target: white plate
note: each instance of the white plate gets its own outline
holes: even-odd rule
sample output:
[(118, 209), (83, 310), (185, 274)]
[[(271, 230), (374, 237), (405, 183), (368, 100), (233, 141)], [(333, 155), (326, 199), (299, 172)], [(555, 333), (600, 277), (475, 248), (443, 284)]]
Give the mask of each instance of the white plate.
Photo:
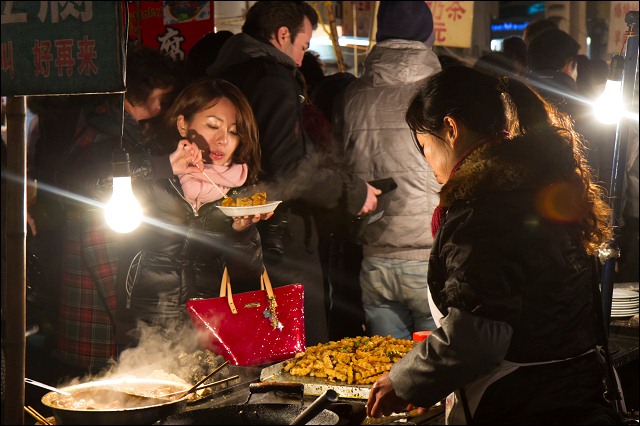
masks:
[(639, 313), (637, 310), (635, 311), (613, 311), (612, 310), (611, 315), (620, 316), (624, 315), (625, 316), (629, 316), (638, 315)]
[(612, 312), (611, 315), (612, 318), (624, 318), (631, 317), (638, 314), (638, 312), (628, 314), (624, 313), (620, 313)]
[(226, 215), (232, 217), (244, 216), (248, 216), (258, 214), (263, 214), (273, 212), (276, 208), (282, 201), (274, 201), (262, 205), (254, 206), (229, 207), (221, 206), (216, 206)]
[(616, 299), (637, 299), (639, 298), (639, 294), (637, 291), (620, 289), (613, 289), (613, 298)]
[(638, 306), (638, 302), (616, 302), (615, 299), (612, 303), (611, 301), (611, 306), (615, 307), (616, 308), (637, 308)]
[(628, 313), (631, 312), (631, 313), (640, 311), (638, 307), (630, 308), (620, 308), (614, 307), (613, 306), (612, 311)]

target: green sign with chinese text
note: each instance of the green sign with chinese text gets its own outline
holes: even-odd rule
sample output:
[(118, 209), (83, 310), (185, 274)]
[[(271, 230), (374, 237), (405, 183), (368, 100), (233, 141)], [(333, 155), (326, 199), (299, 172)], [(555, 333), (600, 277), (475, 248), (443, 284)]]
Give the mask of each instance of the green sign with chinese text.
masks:
[(121, 92), (125, 91), (124, 76), (125, 33), (123, 29), (123, 1), (1, 1), (1, 48), (2, 96), (77, 94)]

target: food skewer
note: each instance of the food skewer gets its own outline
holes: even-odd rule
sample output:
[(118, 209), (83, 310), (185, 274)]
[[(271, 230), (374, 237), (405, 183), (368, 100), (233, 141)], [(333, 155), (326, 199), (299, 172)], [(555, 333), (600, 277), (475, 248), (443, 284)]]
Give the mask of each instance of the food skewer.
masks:
[(200, 166), (196, 165), (196, 166), (200, 171), (209, 181), (220, 193), (223, 197), (224, 199), (229, 198), (221, 189), (206, 173), (204, 169), (204, 165), (202, 169), (200, 169)]

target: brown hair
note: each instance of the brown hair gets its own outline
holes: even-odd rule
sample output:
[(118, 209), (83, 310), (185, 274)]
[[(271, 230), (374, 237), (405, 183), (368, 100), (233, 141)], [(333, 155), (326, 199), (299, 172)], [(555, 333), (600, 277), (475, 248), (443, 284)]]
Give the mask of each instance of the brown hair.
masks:
[(236, 126), (239, 137), (239, 144), (232, 156), (232, 162), (238, 164), (247, 164), (249, 172), (248, 183), (256, 183), (260, 168), (260, 148), (258, 134), (258, 129), (254, 114), (248, 101), (242, 92), (234, 85), (224, 80), (210, 77), (206, 77), (194, 81), (185, 87), (180, 93), (165, 114), (163, 122), (171, 148), (175, 149), (177, 142), (182, 138), (177, 129), (177, 119), (182, 114), (187, 122), (197, 113), (212, 107), (223, 97), (231, 101), (237, 110)]

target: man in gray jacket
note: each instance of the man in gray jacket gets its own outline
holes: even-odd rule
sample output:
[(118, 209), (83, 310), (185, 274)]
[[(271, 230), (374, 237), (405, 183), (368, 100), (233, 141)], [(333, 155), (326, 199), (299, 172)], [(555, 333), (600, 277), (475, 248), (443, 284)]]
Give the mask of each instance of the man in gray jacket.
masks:
[(432, 14), (425, 2), (407, 1), (381, 1), (378, 9), (376, 43), (365, 60), (363, 76), (349, 85), (344, 94), (342, 114), (336, 117), (339, 142), (343, 143), (355, 176), (367, 181), (392, 177), (398, 185), (382, 218), (366, 227), (359, 241), (363, 246), (363, 257), (360, 281), (367, 334), (389, 336), (410, 340), (414, 331), (435, 329), (428, 302), (427, 267), (433, 240), (430, 230), (432, 213), (438, 204), (438, 192), (440, 188), (429, 165), (422, 157), (415, 155), (416, 145), (404, 118), (409, 101), (423, 80), (441, 69), (439, 61), (432, 49), (434, 39)]

